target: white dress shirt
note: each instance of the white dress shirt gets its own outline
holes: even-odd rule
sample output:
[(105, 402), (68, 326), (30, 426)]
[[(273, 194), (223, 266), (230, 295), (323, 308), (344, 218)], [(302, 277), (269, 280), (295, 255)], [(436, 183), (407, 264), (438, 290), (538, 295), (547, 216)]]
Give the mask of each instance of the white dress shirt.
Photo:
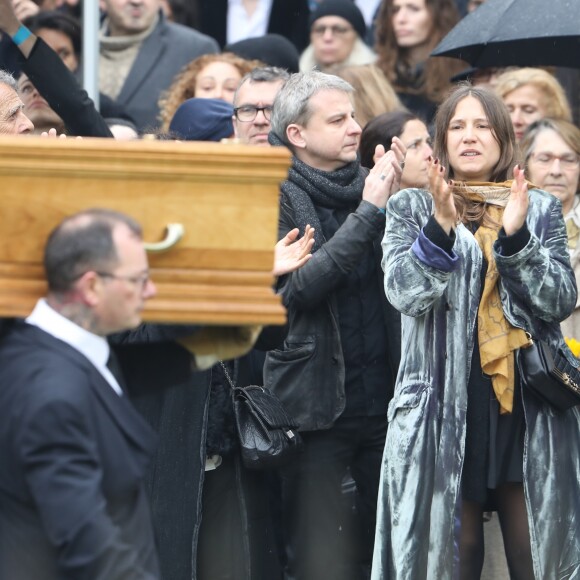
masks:
[(258, 6), (250, 18), (241, 0), (228, 0), (227, 23), (227, 43), (229, 44), (243, 40), (247, 38), (262, 36), (266, 34), (270, 17), (273, 0), (258, 0)]
[(366, 24), (369, 29), (372, 25), (374, 17), (377, 10), (381, 0), (355, 0), (355, 3), (362, 13)]
[(116, 393), (122, 396), (123, 392), (119, 384), (107, 366), (110, 352), (110, 348), (106, 339), (88, 331), (66, 318), (49, 306), (45, 299), (40, 299), (32, 312), (26, 320), (27, 323), (36, 326), (56, 338), (70, 345), (88, 359), (110, 385)]

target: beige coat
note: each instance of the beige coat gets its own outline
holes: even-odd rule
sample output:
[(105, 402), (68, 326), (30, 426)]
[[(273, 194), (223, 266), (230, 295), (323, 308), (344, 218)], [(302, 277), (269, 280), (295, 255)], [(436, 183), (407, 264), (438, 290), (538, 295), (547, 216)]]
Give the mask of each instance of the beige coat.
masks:
[[(371, 64), (375, 62), (377, 58), (376, 54), (359, 38), (357, 38), (352, 51), (347, 59), (341, 63), (336, 63), (341, 66), (362, 65)], [(304, 50), (300, 58), (299, 67), (301, 72), (307, 72), (314, 69), (321, 70), (328, 73), (329, 71), (317, 63), (314, 57), (314, 50), (311, 44)]]

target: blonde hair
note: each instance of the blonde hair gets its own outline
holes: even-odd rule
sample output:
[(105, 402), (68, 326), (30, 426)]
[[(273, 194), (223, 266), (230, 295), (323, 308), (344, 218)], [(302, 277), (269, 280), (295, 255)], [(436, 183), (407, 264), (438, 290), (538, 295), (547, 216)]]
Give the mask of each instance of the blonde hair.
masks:
[(354, 87), (353, 99), (356, 119), (362, 128), (373, 118), (383, 113), (404, 109), (391, 84), (379, 68), (374, 64), (354, 66), (345, 66), (337, 69), (335, 74), (348, 82)]
[(161, 132), (167, 132), (172, 118), (179, 107), (183, 102), (195, 96), (195, 85), (198, 74), (207, 66), (215, 62), (222, 62), (229, 63), (239, 71), (241, 79), (254, 68), (264, 65), (259, 61), (255, 60), (250, 61), (242, 58), (232, 53), (223, 53), (221, 54), (211, 54), (203, 55), (193, 60), (178, 73), (169, 89), (162, 93), (159, 103), (160, 113), (159, 118), (162, 122), (161, 127)]
[(566, 119), (568, 121), (572, 121), (571, 109), (562, 86), (554, 76), (545, 70), (537, 68), (526, 67), (507, 71), (498, 76), (494, 88), (495, 92), (503, 99), (510, 93), (519, 88), (530, 85), (538, 89), (542, 95), (542, 100), (545, 111), (545, 117)]
[[(543, 118), (532, 123), (527, 129), (520, 142), (520, 146), (526, 168), (528, 169), (530, 157), (534, 152), (536, 145), (536, 141), (539, 135), (546, 130), (550, 130), (557, 134), (575, 153), (580, 158), (580, 129), (571, 122), (564, 119), (559, 119)], [(579, 181), (576, 187), (577, 192), (580, 188), (580, 175)]]
[(334, 63), (328, 66), (323, 66), (316, 61), (314, 54), (314, 48), (311, 43), (303, 52), (300, 57), (299, 66), (300, 72), (307, 72), (314, 69), (331, 74), (335, 74), (336, 67), (345, 66), (351, 66), (368, 64), (376, 61), (376, 54), (365, 43), (361, 38), (357, 36), (352, 49), (350, 53), (346, 59), (339, 63)]

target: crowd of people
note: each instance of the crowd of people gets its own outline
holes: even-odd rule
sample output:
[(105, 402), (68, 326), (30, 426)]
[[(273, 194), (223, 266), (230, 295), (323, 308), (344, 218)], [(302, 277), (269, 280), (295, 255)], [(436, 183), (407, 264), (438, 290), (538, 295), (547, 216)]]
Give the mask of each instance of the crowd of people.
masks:
[[(26, 320), (3, 320), (0, 335), (0, 578), (10, 580), (96, 579), (109, 580), (366, 580), (480, 578), (484, 562), (484, 531), (489, 511), (498, 515), (510, 577), (518, 580), (574, 578), (580, 574), (580, 406), (559, 412), (529, 390), (520, 353), (538, 338), (579, 367), (566, 341), (580, 338), (580, 135), (577, 97), (558, 82), (558, 71), (530, 67), (474, 70), (458, 60), (432, 57), (430, 53), (466, 12), (475, 13), (484, 0), (211, 0), (104, 0), (100, 35), (98, 108), (76, 78), (82, 58), (78, 3), (71, 1), (0, 0), (0, 134), (138, 139), (145, 135), (163, 140), (236, 142), (257, 147), (285, 147), (293, 154), (289, 171), (280, 188), (280, 215), (273, 276), (288, 315), (287, 325), (239, 330), (141, 322), (141, 308), (156, 293), (137, 222), (111, 209), (93, 209), (68, 217), (50, 234), (43, 259), (49, 291)], [(277, 470), (249, 470), (241, 457), (230, 387), (265, 384), (299, 426), (303, 451)]]

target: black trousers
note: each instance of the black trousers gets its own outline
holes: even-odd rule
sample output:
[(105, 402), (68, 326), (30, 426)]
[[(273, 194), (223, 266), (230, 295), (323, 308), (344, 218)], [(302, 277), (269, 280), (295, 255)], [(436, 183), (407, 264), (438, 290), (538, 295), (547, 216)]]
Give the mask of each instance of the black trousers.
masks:
[[(289, 580), (353, 580), (369, 578), (374, 542), (377, 498), (382, 458), (387, 427), (386, 415), (374, 417), (355, 417), (339, 418), (330, 430), (302, 433), (305, 445), (304, 452), (291, 464), (281, 470), (282, 492), (282, 513), (286, 551), (285, 578)], [(349, 469), (356, 484), (356, 517), (343, 492), (343, 481)]]
[(246, 470), (241, 463), (240, 456), (237, 454), (232, 457), (224, 458), (222, 464), (215, 470), (205, 472), (205, 479), (203, 489), (202, 519), (197, 549), (197, 580), (279, 580), (281, 574), (265, 485), (265, 472)]

